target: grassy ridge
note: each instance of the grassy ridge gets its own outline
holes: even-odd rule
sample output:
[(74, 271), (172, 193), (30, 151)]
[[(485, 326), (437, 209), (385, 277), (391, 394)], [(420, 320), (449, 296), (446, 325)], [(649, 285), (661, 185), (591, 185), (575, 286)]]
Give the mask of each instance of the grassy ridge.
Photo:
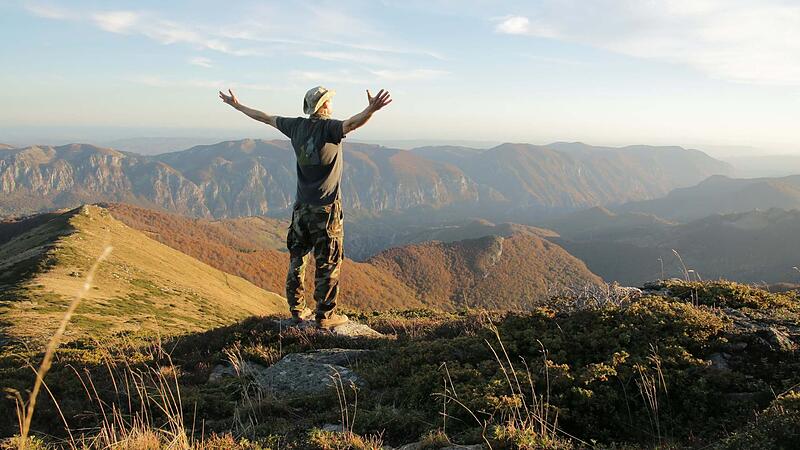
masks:
[(68, 338), (73, 339), (85, 336), (101, 339), (111, 334), (125, 332), (139, 332), (168, 334), (195, 331), (221, 326), (252, 315), (277, 314), (286, 311), (285, 300), (280, 296), (257, 287), (237, 276), (229, 275), (151, 239), (117, 221), (104, 209), (94, 206), (84, 206), (58, 216), (48, 222), (16, 235), (0, 247), (0, 254), (14, 273), (25, 269), (27, 276), (6, 272), (0, 314), (4, 323), (3, 332), (9, 339), (25, 342), (39, 342), (51, 334), (70, 300), (84, 283), (83, 276), (107, 243), (114, 247), (112, 254), (98, 269), (93, 287), (77, 311)]

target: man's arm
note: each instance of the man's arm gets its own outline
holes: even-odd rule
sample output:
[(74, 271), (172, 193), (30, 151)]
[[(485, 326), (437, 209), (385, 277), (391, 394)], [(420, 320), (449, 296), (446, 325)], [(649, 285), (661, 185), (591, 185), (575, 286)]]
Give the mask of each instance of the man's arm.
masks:
[(374, 98), (367, 89), (368, 106), (361, 112), (344, 121), (343, 124), (343, 134), (346, 134), (364, 125), (374, 113), (393, 101), (390, 99), (389, 92), (381, 89)]
[(267, 124), (277, 128), (276, 120), (276, 116), (269, 115), (261, 111), (247, 107), (241, 104), (235, 96), (233, 92), (229, 89), (230, 96), (226, 95), (221, 91), (219, 91), (219, 97), (226, 103), (253, 119)]

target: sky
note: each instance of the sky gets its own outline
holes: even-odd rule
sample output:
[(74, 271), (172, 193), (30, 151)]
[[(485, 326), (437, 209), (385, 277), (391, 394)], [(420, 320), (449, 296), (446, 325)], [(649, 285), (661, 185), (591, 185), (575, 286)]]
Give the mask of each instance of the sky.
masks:
[(366, 90), (389, 89), (394, 101), (350, 137), (365, 140), (442, 140), (545, 143), (556, 141), (579, 141), (603, 145), (646, 144), (749, 148), (776, 153), (800, 151), (800, 0), (559, 0), (493, 1), (486, 0), (316, 1), (42, 1), (0, 0), (0, 142), (61, 136), (86, 140), (154, 136), (229, 136), (279, 138), (277, 131), (251, 120), (219, 101), (217, 90), (232, 88), (243, 104), (275, 115), (300, 116), (304, 91), (319, 84), (335, 90), (333, 116), (344, 119), (366, 107)]

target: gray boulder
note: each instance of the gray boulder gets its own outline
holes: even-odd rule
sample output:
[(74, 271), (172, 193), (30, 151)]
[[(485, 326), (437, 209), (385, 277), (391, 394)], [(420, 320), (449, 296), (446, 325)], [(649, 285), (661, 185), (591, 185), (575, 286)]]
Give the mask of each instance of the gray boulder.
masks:
[(265, 367), (255, 363), (244, 361), (238, 371), (230, 366), (218, 365), (213, 369), (208, 382), (216, 382), (225, 377), (234, 376), (251, 378), (264, 392), (278, 397), (297, 396), (325, 393), (339, 383), (350, 393), (351, 386), (362, 387), (366, 383), (351, 368), (368, 350), (333, 348), (304, 353), (293, 353), (287, 355), (271, 366)]

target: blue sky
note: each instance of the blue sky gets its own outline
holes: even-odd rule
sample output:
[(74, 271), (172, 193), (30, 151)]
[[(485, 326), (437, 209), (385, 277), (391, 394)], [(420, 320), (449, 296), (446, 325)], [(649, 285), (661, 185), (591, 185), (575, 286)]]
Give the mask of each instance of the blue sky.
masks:
[(108, 136), (217, 134), (278, 138), (278, 133), (250, 121), (218, 100), (216, 90), (231, 87), (245, 104), (277, 115), (300, 116), (302, 96), (306, 89), (319, 84), (335, 89), (334, 116), (344, 118), (361, 110), (366, 102), (364, 89), (389, 88), (395, 100), (354, 137), (364, 140), (401, 139), (481, 140), (541, 143), (562, 140), (607, 144), (747, 145), (779, 152), (800, 150), (800, 2), (777, 0), (651, 0), (413, 1), (169, 1), (0, 1), (0, 83), (0, 138), (28, 135)]

